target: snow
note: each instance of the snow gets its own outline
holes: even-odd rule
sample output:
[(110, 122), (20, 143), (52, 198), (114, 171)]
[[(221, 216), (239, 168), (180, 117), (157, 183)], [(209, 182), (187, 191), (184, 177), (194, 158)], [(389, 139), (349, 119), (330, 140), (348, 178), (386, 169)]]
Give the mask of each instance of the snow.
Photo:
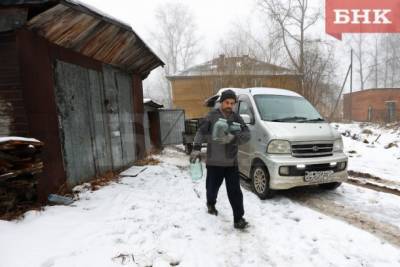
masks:
[[(348, 169), (356, 172), (369, 173), (374, 176), (385, 179), (400, 182), (399, 168), (400, 160), (400, 132), (399, 128), (394, 127), (391, 129), (382, 127), (376, 124), (354, 123), (345, 124), (337, 123), (331, 123), (341, 133), (349, 132), (351, 136), (343, 136), (344, 150), (349, 158), (349, 164)], [(385, 148), (391, 143), (396, 144), (390, 148)], [(368, 140), (368, 144), (363, 142), (364, 140)], [(377, 141), (375, 142), (379, 135), (381, 135)]]
[(351, 209), (367, 216), (379, 222), (400, 227), (400, 219), (399, 196), (371, 190), (349, 184), (342, 184), (339, 188), (334, 191), (329, 192), (319, 195), (319, 199), (329, 200), (342, 206), (351, 208)]
[(18, 141), (31, 142), (35, 142), (39, 143), (40, 141), (36, 139), (32, 138), (28, 138), (13, 136), (8, 136), (4, 137), (0, 137), (0, 143), (4, 143), (10, 141)]
[[(78, 200), (71, 206), (48, 206), (42, 212), (34, 211), (28, 212), (23, 220), (11, 222), (0, 221), (0, 235), (1, 267), (36, 266), (40, 267), (61, 266), (170, 266), (171, 263), (180, 266), (400, 266), (400, 250), (368, 233), (343, 222), (326, 216), (294, 202), (283, 196), (279, 196), (272, 200), (262, 201), (249, 191), (243, 189), (246, 218), (251, 224), (250, 228), (243, 232), (234, 229), (232, 225), (232, 213), (224, 187), (221, 187), (217, 205), (219, 212), (217, 217), (206, 214), (204, 179), (197, 183), (191, 181), (188, 171), (188, 157), (181, 152), (167, 148), (158, 158), (162, 162), (155, 166), (149, 166), (135, 177), (122, 177), (120, 181), (93, 192), (86, 186), (77, 187), (80, 191)], [(345, 186), (338, 194), (356, 199), (361, 193), (355, 188)], [(394, 199), (384, 194), (366, 196), (361, 199), (377, 198), (380, 203), (388, 203), (395, 208)], [(381, 219), (385, 220), (393, 215), (383, 214)], [(374, 213), (380, 208), (376, 206), (370, 209)]]
[(139, 166), (134, 166), (125, 171), (121, 173), (120, 172), (120, 176), (130, 176), (135, 177), (139, 174), (147, 169), (147, 167)]

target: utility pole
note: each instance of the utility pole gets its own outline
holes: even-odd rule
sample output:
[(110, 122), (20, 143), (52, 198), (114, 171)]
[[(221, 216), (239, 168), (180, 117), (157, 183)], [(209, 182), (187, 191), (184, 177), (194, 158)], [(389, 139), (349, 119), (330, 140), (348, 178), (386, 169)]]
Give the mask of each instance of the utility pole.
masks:
[(350, 66), (351, 70), (350, 75), (350, 121), (352, 121), (352, 99), (353, 83), (353, 50), (351, 47), (351, 62)]

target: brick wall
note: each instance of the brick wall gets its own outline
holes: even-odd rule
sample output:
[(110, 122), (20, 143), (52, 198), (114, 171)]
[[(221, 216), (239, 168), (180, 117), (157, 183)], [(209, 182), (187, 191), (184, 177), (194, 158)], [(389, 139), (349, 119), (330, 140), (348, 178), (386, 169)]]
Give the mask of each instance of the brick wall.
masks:
[[(352, 94), (351, 99), (349, 94), (344, 94), (344, 103), (343, 107), (344, 119), (350, 119), (350, 107), (351, 109), (351, 119), (355, 121), (389, 122), (388, 119), (387, 103), (390, 101), (394, 101), (396, 109), (396, 121), (400, 120), (400, 89), (372, 89), (356, 92)], [(370, 110), (370, 116), (369, 113), (369, 108)], [(352, 100), (350, 104), (350, 99)]]

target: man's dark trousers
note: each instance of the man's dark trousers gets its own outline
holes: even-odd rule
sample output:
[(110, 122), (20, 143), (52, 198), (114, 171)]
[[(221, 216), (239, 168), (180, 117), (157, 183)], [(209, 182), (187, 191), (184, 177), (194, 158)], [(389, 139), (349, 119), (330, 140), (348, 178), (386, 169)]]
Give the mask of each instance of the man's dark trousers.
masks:
[(225, 177), (225, 182), (229, 201), (233, 210), (234, 221), (236, 221), (243, 217), (244, 213), (243, 202), (243, 195), (240, 186), (240, 181), (238, 167), (236, 166), (227, 167), (215, 166), (207, 166), (206, 188), (207, 192), (207, 203), (210, 204), (215, 205), (219, 189)]

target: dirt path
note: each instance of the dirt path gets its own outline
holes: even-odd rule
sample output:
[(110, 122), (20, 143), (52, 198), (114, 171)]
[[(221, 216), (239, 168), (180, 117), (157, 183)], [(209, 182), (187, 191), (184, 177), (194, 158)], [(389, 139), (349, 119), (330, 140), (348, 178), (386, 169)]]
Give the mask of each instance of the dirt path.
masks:
[(321, 190), (313, 188), (307, 189), (297, 189), (285, 191), (283, 194), (287, 197), (303, 205), (329, 216), (337, 218), (379, 237), (380, 238), (396, 246), (400, 247), (400, 228), (391, 224), (380, 222), (373, 218), (350, 207), (335, 202), (324, 197)]

